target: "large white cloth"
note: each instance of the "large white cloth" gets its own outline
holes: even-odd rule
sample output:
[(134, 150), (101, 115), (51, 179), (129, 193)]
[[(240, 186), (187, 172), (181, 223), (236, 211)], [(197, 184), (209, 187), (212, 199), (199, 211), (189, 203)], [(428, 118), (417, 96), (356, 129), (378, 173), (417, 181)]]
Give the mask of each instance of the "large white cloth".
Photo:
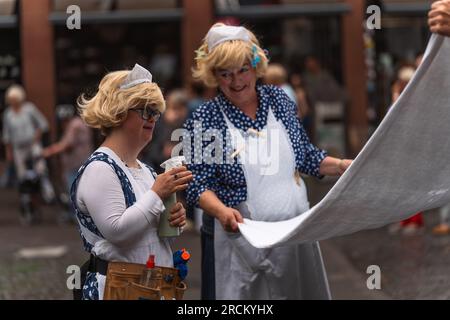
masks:
[(439, 207), (450, 202), (450, 38), (433, 35), (429, 44), (422, 63), (409, 84), (363, 149), (348, 169), (321, 202), (300, 216), (280, 222), (264, 222), (245, 219), (239, 226), (241, 232), (252, 245), (259, 248), (265, 248), (297, 243), (305, 243), (353, 233), (361, 230), (377, 228), (409, 217), (417, 212)]

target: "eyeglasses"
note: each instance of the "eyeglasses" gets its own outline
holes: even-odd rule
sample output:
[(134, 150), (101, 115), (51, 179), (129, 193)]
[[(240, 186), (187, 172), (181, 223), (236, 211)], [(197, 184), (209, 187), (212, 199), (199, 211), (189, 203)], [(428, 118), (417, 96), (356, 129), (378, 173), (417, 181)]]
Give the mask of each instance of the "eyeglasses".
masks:
[(134, 109), (129, 109), (136, 112), (137, 112), (143, 120), (149, 120), (151, 117), (154, 121), (158, 121), (161, 115), (161, 112), (154, 110), (150, 108), (132, 108)]
[(249, 64), (244, 64), (243, 66), (239, 68), (229, 69), (219, 69), (215, 71), (216, 77), (219, 77), (225, 80), (230, 80), (233, 74), (234, 76), (243, 74), (249, 71), (250, 71), (251, 68)]

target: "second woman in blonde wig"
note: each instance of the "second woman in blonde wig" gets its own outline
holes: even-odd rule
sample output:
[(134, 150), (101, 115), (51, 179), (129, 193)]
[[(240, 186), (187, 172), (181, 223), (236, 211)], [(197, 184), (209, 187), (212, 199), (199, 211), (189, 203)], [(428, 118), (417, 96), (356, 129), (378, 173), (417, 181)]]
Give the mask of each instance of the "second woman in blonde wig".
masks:
[[(320, 177), (324, 175), (341, 175), (352, 161), (328, 157), (326, 153), (311, 144), (300, 121), (297, 117), (296, 106), (279, 87), (258, 84), (258, 79), (263, 76), (267, 68), (267, 57), (253, 33), (244, 27), (216, 24), (210, 29), (197, 53), (193, 76), (208, 86), (219, 89), (218, 95), (198, 108), (185, 126), (191, 133), (192, 142), (201, 130), (204, 141), (214, 131), (217, 135), (212, 142), (215, 147), (214, 162), (206, 157), (211, 151), (207, 140), (199, 151), (194, 141), (190, 169), (196, 178), (189, 186), (187, 199), (190, 204), (200, 206), (204, 211), (202, 231), (202, 299), (328, 299), (330, 295), (318, 243), (267, 249), (255, 249), (239, 234), (239, 224), (245, 218), (263, 221), (275, 221), (288, 220), (308, 210), (309, 206), (305, 185), (299, 173)], [(201, 154), (204, 158), (199, 162), (195, 155)], [(217, 152), (218, 143), (222, 148), (222, 153)]]

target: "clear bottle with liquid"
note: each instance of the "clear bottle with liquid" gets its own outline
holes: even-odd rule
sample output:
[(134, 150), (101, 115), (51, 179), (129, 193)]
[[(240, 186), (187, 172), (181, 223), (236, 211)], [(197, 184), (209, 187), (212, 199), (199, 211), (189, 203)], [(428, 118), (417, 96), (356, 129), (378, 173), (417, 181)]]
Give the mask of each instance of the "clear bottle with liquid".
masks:
[[(176, 193), (173, 193), (163, 201), (166, 209), (161, 213), (159, 222), (158, 231), (158, 235), (161, 237), (176, 237), (180, 235), (180, 228), (171, 226), (169, 222), (170, 213), (173, 207), (177, 201), (176, 197)], [(178, 156), (170, 159), (161, 164), (161, 167), (165, 169), (165, 172), (167, 172), (174, 168), (182, 166), (185, 161), (185, 156)]]
[(154, 255), (150, 255), (146, 263), (146, 267), (143, 272), (140, 283), (143, 286), (153, 288), (157, 288), (156, 277), (155, 261), (155, 257)]

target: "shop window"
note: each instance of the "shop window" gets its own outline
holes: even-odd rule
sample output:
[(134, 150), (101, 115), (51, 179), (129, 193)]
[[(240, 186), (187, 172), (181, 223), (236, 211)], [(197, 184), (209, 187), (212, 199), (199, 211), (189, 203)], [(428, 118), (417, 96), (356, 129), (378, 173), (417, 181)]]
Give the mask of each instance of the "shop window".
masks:
[(117, 10), (139, 10), (146, 9), (150, 10), (157, 9), (171, 9), (181, 7), (181, 3), (177, 0), (153, 0), (149, 1), (135, 0), (117, 0)]
[(55, 53), (57, 73), (57, 89), (58, 103), (74, 103), (81, 92), (92, 91), (106, 72), (123, 69), (131, 69), (136, 62), (151, 70), (156, 83), (157, 81), (165, 90), (180, 85), (181, 78), (177, 72), (181, 69), (180, 64), (180, 50), (181, 40), (179, 31), (180, 27), (179, 23), (139, 23), (127, 24), (123, 23), (107, 24), (94, 24), (84, 25), (81, 30), (71, 31), (61, 26), (55, 26)]
[(106, 12), (111, 11), (134, 10), (144, 10), (167, 9), (172, 9), (181, 7), (181, 1), (177, 0), (53, 0), (53, 7), (55, 12), (65, 12), (67, 7), (71, 5), (78, 5), (82, 11), (87, 11)]
[(66, 12), (67, 8), (71, 5), (75, 5), (79, 6), (82, 11), (97, 11), (104, 12), (108, 11), (112, 8), (114, 1), (112, 0), (53, 0), (53, 7), (54, 11), (59, 12)]
[(369, 98), (369, 110), (371, 110), (372, 115), (370, 119), (374, 128), (381, 122), (392, 103), (392, 86), (397, 76), (397, 72), (403, 66), (408, 65), (415, 66), (417, 56), (424, 52), (430, 35), (427, 23), (427, 15), (431, 1), (425, 0), (420, 1), (389, 0), (384, 0), (381, 2), (382, 8), (382, 14), (381, 29), (370, 34), (371, 40), (373, 44), (375, 53), (372, 62), (374, 75), (374, 80), (368, 88)]

